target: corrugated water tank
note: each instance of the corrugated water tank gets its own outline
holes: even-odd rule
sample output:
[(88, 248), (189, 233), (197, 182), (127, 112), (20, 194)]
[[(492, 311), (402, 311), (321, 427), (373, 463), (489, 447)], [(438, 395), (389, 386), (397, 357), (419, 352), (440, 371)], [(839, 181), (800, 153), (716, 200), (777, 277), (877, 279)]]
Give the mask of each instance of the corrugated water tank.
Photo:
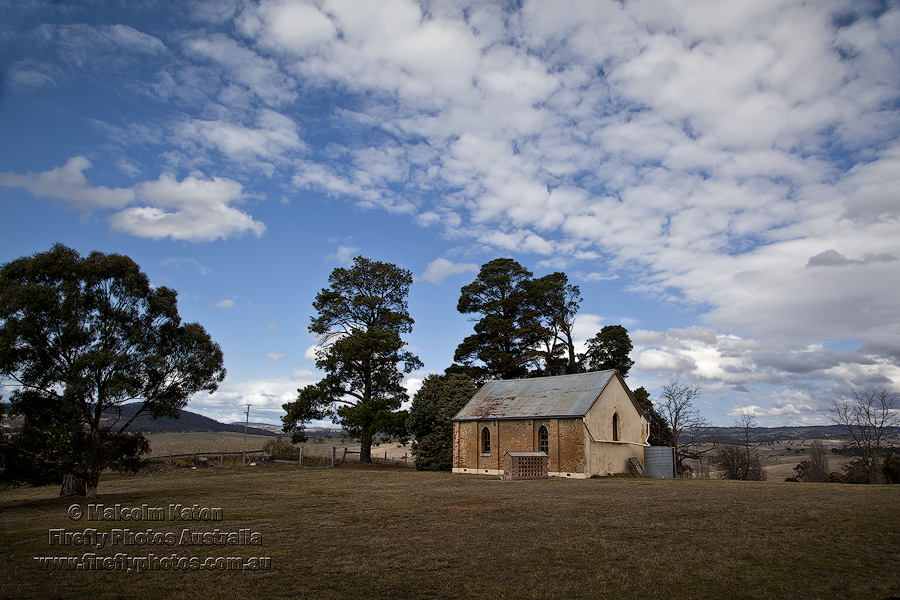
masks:
[(655, 478), (674, 478), (674, 448), (665, 446), (652, 446), (644, 448), (645, 468), (645, 474)]

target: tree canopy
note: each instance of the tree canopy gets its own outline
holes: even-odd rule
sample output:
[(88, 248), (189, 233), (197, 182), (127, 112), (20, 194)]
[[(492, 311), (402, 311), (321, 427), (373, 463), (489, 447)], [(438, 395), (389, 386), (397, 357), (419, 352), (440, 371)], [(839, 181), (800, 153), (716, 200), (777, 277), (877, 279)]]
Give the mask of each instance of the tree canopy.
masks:
[(620, 325), (605, 326), (595, 337), (590, 339), (585, 353), (577, 355), (574, 338), (575, 319), (582, 300), (578, 286), (570, 284), (565, 273), (555, 272), (534, 280), (532, 273), (511, 258), (499, 258), (484, 264), (475, 280), (462, 288), (457, 308), (462, 314), (476, 314), (474, 332), (459, 345), (454, 356), (457, 363), (446, 372), (464, 372), (477, 381), (558, 375), (616, 368), (625, 377), (634, 363), (629, 356), (632, 345), (626, 329)]
[(532, 349), (537, 339), (537, 327), (533, 312), (529, 311), (525, 283), (531, 279), (532, 273), (512, 259), (500, 258), (483, 265), (476, 279), (462, 288), (457, 310), (464, 314), (480, 314), (481, 318), (476, 321), (474, 334), (466, 337), (456, 350), (454, 360), (472, 369), (477, 377), (491, 379), (510, 379), (522, 377), (528, 374), (528, 366), (532, 358)]
[(426, 377), (421, 388), (414, 396), (407, 421), (408, 430), (415, 438), (412, 448), (417, 470), (438, 471), (448, 471), (452, 469), (453, 447), (453, 437), (451, 420), (477, 392), (478, 386), (466, 375), (458, 373), (441, 375), (432, 374)]
[[(139, 414), (148, 414), (153, 418), (176, 418), (193, 394), (203, 391), (214, 392), (225, 376), (222, 351), (198, 323), (182, 323), (178, 314), (176, 292), (168, 288), (151, 286), (148, 277), (126, 256), (94, 252), (85, 258), (59, 243), (49, 251), (18, 259), (0, 267), (0, 374), (15, 386), (10, 399), (10, 415), (24, 418), (19, 432), (2, 439), (3, 478), (9, 481), (55, 480), (67, 473), (85, 480), (87, 497), (95, 497), (100, 474), (105, 469), (136, 469), (150, 446), (140, 434), (125, 431)], [(141, 406), (129, 419), (122, 419), (121, 406), (136, 401)]]
[(627, 377), (628, 372), (635, 362), (629, 356), (633, 347), (626, 328), (620, 325), (609, 325), (603, 327), (596, 336), (587, 340), (587, 350), (583, 358), (583, 371), (599, 371), (613, 369), (618, 370), (623, 377)]
[(655, 407), (648, 391), (642, 386), (633, 391), (633, 395), (648, 421), (649, 427), (649, 442), (651, 446), (673, 446), (672, 432), (668, 424), (665, 419)]
[(533, 353), (539, 358), (535, 373), (548, 376), (579, 372), (578, 358), (575, 351), (573, 332), (575, 318), (582, 300), (578, 286), (569, 284), (567, 276), (561, 272), (556, 272), (525, 283), (528, 307), (532, 313), (530, 322), (536, 322), (540, 327), (535, 336), (537, 347)]
[(313, 304), (318, 314), (311, 318), (309, 331), (318, 337), (320, 346), (316, 353), (316, 366), (327, 374), (321, 381), (300, 390), (296, 401), (282, 405), (288, 414), (283, 418), (284, 430), (291, 433), (294, 441), (305, 441), (303, 429), (310, 421), (330, 417), (361, 443), (361, 462), (371, 462), (371, 446), (382, 438), (405, 438), (406, 413), (398, 410), (408, 397), (402, 385), (403, 375), (423, 366), (420, 360), (405, 348), (401, 334), (411, 332), (414, 321), (409, 315), (406, 301), (413, 274), (392, 264), (373, 261), (360, 256), (355, 258), (351, 268), (336, 268), (329, 278), (330, 287), (321, 290)]

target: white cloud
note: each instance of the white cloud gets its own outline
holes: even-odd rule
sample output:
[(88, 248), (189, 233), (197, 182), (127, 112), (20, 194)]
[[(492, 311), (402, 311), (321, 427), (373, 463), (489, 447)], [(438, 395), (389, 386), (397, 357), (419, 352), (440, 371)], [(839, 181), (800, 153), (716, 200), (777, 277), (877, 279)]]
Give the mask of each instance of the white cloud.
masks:
[[(897, 19), (895, 8), (875, 18), (860, 11), (852, 25), (837, 27), (833, 5), (739, 2), (726, 7), (704, 2), (645, 13), (637, 4), (604, 3), (555, 5), (529, 1), (512, 18), (491, 7), (472, 8), (464, 22), (453, 9), (432, 7), (427, 19), (415, 3), (398, 1), (361, 10), (336, 1), (319, 6), (267, 3), (246, 12), (245, 36), (298, 59), (292, 68), (310, 80), (387, 98), (353, 114), (358, 126), (391, 131), (405, 146), (367, 145), (365, 136), (345, 148), (353, 167), (344, 169), (306, 159), (293, 183), (354, 199), (362, 206), (416, 211), (421, 226), (443, 224), (447, 236), (464, 237), (499, 250), (540, 254), (546, 265), (565, 265), (578, 247), (583, 260), (605, 259), (608, 270), (579, 275), (585, 282), (617, 278), (626, 264), (637, 283), (630, 289), (711, 307), (707, 320), (722, 329), (811, 340), (873, 334), (887, 323), (900, 326), (888, 307), (900, 291), (896, 267), (886, 258), (900, 256), (897, 204), (900, 116), (888, 107), (900, 81), (896, 55), (879, 41)], [(844, 275), (802, 271), (809, 259), (831, 249), (855, 261), (849, 286)], [(430, 205), (403, 204), (392, 185), (404, 181), (408, 197), (443, 189)], [(878, 147), (880, 151), (842, 173), (846, 155)], [(311, 28), (308, 42), (289, 35), (290, 25)], [(430, 149), (413, 158), (412, 147)]]
[(473, 263), (455, 263), (443, 258), (438, 258), (428, 264), (425, 273), (421, 275), (421, 279), (425, 280), (437, 285), (442, 284), (448, 276), (466, 272), (478, 272), (479, 266)]
[(242, 34), (252, 37), (260, 36), (260, 44), (264, 47), (290, 52), (304, 52), (332, 38), (337, 32), (329, 17), (312, 4), (278, 1), (261, 2), (258, 6), (247, 6), (236, 21)]
[(269, 353), (267, 354), (267, 358), (268, 358), (274, 362), (277, 362), (286, 356), (282, 353), (276, 353), (272, 352), (274, 353)]
[(293, 78), (283, 73), (275, 60), (262, 57), (251, 50), (243, 47), (237, 41), (219, 33), (205, 37), (192, 39), (186, 42), (186, 50), (190, 54), (210, 60), (221, 67), (226, 75), (231, 81), (254, 94), (269, 105), (281, 105), (295, 99), (298, 94), (294, 90), (296, 83)]
[(299, 151), (305, 146), (300, 140), (295, 122), (282, 114), (269, 110), (261, 110), (256, 120), (256, 128), (221, 120), (205, 120), (195, 119), (187, 121), (179, 128), (178, 135), (187, 141), (194, 142), (201, 146), (217, 150), (234, 162), (261, 159), (278, 160), (283, 159), (286, 152), (290, 150)]
[(351, 246), (345, 246), (341, 245), (334, 254), (328, 255), (327, 260), (335, 260), (345, 265), (349, 265), (358, 253), (359, 248)]
[(215, 306), (223, 308), (233, 308), (236, 304), (234, 300), (227, 299), (229, 300), (222, 300), (215, 303)]
[[(199, 394), (193, 397), (189, 403), (187, 409), (209, 416), (223, 422), (242, 422), (246, 417), (244, 413), (247, 404), (251, 404), (250, 413), (250, 422), (262, 422), (280, 425), (283, 412), (282, 405), (297, 399), (297, 389), (316, 382), (320, 377), (313, 372), (300, 370), (293, 370), (288, 377), (268, 380), (258, 379), (241, 382), (235, 382), (227, 378), (213, 394)], [(317, 422), (314, 426), (333, 426), (329, 421)]]
[(93, 166), (85, 157), (70, 158), (64, 166), (37, 174), (0, 173), (0, 187), (23, 187), (34, 195), (61, 199), (70, 202), (73, 207), (88, 211), (107, 209), (121, 209), (129, 204), (139, 203), (143, 205), (123, 209), (107, 217), (112, 228), (137, 236), (157, 239), (165, 237), (198, 243), (231, 237), (250, 231), (258, 237), (264, 233), (266, 226), (231, 205), (243, 201), (244, 195), (241, 183), (225, 178), (206, 179), (199, 174), (189, 175), (179, 182), (170, 174), (162, 174), (157, 180), (141, 182), (130, 188), (111, 188), (89, 185), (83, 171)]
[(635, 347), (632, 355), (636, 363), (633, 370), (648, 389), (659, 389), (673, 376), (701, 386), (710, 398), (720, 398), (723, 403), (737, 392), (739, 398), (743, 393), (757, 407), (759, 416), (771, 417), (801, 415), (792, 422), (805, 422), (814, 415), (826, 413), (831, 399), (853, 387), (893, 385), (889, 381), (900, 381), (900, 367), (885, 356), (885, 348), (863, 347), (853, 352), (837, 352), (819, 345), (777, 344), (765, 340), (741, 338), (732, 334), (724, 334), (707, 327), (695, 327), (684, 329), (671, 329), (665, 332), (641, 330), (629, 332)]
[(202, 275), (207, 276), (211, 274), (211, 270), (198, 262), (197, 260), (185, 258), (173, 258), (167, 259), (160, 263), (164, 266), (172, 266), (176, 267), (187, 266), (192, 267), (198, 271)]
[(104, 208), (121, 208), (134, 201), (135, 193), (133, 189), (120, 188), (112, 189), (100, 186), (94, 187), (89, 185), (83, 171), (92, 167), (92, 163), (82, 155), (69, 159), (64, 166), (36, 174), (21, 175), (9, 172), (0, 174), (0, 185), (7, 187), (23, 187), (36, 196), (57, 198), (68, 201), (76, 208), (84, 210), (92, 210)]
[(313, 345), (308, 347), (304, 353), (303, 357), (305, 362), (315, 363), (317, 359), (316, 354), (317, 350), (321, 347), (317, 345)]
[(230, 205), (243, 200), (242, 186), (235, 181), (217, 177), (206, 179), (193, 175), (188, 176), (179, 182), (171, 175), (163, 173), (158, 180), (145, 182), (134, 186), (138, 197), (146, 206), (129, 208), (114, 214), (108, 218), (112, 227), (137, 236), (157, 239), (165, 237), (198, 243), (209, 242), (251, 232), (258, 237), (264, 233), (266, 227), (247, 214)]

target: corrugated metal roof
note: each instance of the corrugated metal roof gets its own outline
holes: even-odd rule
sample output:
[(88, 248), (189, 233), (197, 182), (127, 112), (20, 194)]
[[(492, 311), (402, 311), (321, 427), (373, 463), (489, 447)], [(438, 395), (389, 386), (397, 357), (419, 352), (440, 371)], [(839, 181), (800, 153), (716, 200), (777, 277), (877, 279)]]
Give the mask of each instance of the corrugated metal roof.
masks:
[(536, 418), (557, 417), (584, 417), (615, 373), (613, 370), (604, 371), (570, 375), (516, 380), (494, 380), (486, 383), (452, 420), (459, 420)]

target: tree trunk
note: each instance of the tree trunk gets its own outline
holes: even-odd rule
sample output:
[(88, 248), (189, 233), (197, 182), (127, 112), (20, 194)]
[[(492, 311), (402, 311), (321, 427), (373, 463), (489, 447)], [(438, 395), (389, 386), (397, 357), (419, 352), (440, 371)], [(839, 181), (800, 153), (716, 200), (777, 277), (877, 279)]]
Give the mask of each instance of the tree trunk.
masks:
[(372, 447), (372, 435), (365, 431), (360, 439), (360, 463), (372, 463), (371, 449)]
[(85, 480), (85, 498), (88, 500), (95, 500), (97, 496), (97, 490), (99, 482), (100, 472), (101, 471), (92, 469), (87, 473), (87, 477)]
[(566, 342), (568, 354), (568, 362), (567, 373), (573, 374), (578, 372), (575, 349), (574, 344), (571, 333), (567, 331), (566, 334)]

